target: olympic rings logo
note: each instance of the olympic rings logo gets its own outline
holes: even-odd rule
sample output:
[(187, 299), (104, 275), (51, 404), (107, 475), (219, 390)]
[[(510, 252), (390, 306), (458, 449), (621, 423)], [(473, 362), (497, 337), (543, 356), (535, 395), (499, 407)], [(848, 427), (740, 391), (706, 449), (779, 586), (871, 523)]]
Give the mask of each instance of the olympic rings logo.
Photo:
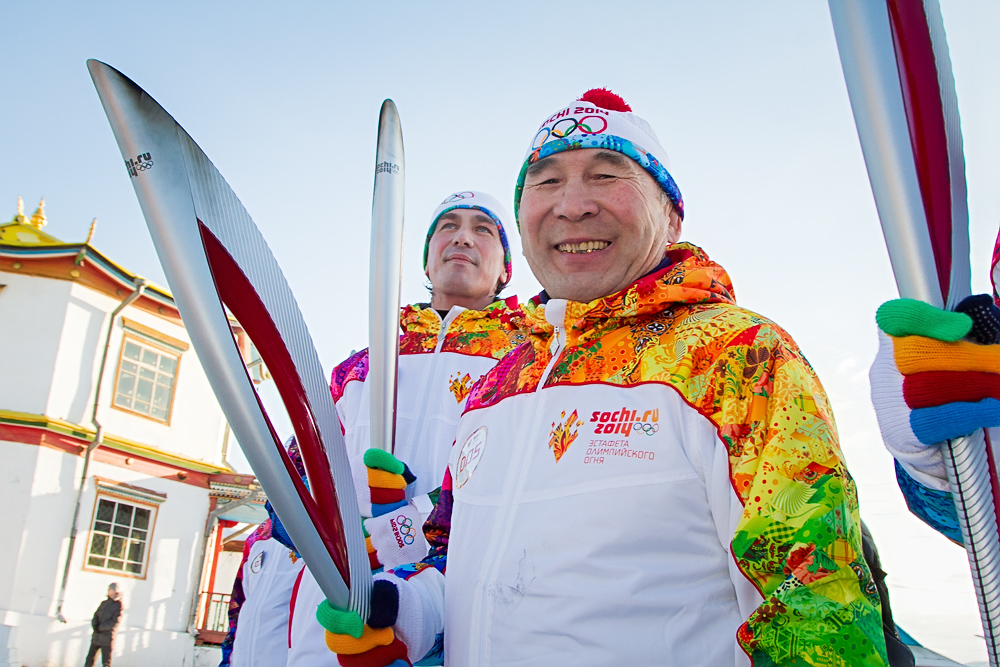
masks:
[(543, 127), (536, 135), (532, 143), (533, 150), (538, 148), (552, 139), (560, 139), (568, 137), (578, 130), (583, 134), (599, 134), (605, 131), (608, 125), (606, 118), (598, 115), (587, 115), (578, 119), (570, 117), (561, 119), (550, 127)]
[(657, 432), (659, 428), (658, 423), (640, 423), (638, 422), (633, 424), (633, 431), (638, 432), (644, 432), (647, 436), (651, 436)]
[(153, 161), (149, 160), (151, 161), (136, 164), (135, 169), (139, 171), (144, 171), (149, 168), (150, 168), (154, 165)]
[(474, 198), (474, 192), (464, 191), (452, 195), (444, 200), (442, 204), (454, 203), (466, 199)]
[(396, 519), (397, 526), (399, 527), (399, 531), (402, 535), (403, 542), (407, 545), (413, 544), (416, 534), (416, 532), (412, 525), (412, 520), (404, 515), (399, 515)]

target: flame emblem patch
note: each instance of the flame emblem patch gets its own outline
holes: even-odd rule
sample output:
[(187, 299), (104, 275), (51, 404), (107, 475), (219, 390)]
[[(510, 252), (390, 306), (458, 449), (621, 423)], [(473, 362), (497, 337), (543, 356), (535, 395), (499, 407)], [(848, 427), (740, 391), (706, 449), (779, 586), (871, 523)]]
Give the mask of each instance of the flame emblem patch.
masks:
[(461, 403), (462, 400), (467, 397), (471, 390), (471, 375), (467, 373), (461, 377), (454, 375), (449, 378), (449, 388), (455, 398), (457, 403)]
[(578, 435), (578, 428), (584, 424), (579, 418), (577, 411), (575, 410), (566, 419), (566, 412), (562, 411), (560, 415), (559, 421), (552, 423), (552, 429), (550, 433), (549, 447), (553, 452), (557, 462), (576, 439)]

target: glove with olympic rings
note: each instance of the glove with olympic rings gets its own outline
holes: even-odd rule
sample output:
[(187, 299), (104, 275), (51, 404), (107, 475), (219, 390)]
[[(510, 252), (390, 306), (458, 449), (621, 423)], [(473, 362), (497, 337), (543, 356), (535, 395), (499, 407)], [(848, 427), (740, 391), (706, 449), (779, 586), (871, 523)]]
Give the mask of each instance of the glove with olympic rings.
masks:
[(378, 579), (373, 583), (370, 615), (366, 624), (356, 612), (335, 609), (326, 599), (319, 605), (316, 612), (317, 620), (325, 631), (325, 641), (330, 651), (337, 654), (339, 664), (343, 667), (411, 667), (406, 646), (395, 634), (392, 627), (396, 620), (399, 607), (399, 592), (392, 580)]
[(371, 568), (374, 571), (384, 568), (389, 569), (405, 564), (418, 562), (426, 556), (429, 546), (423, 534), (422, 528), (424, 519), (414, 504), (410, 502), (395, 511), (371, 518), (363, 519), (363, 525)]
[(415, 481), (415, 477), (404, 463), (388, 452), (374, 448), (366, 451), (361, 458), (352, 460), (351, 465), (360, 514), (365, 518), (377, 517), (406, 506), (406, 487)]
[(953, 313), (910, 299), (897, 299), (883, 304), (875, 315), (879, 330), (880, 348), (870, 372), (872, 399), (885, 445), (910, 477), (927, 487), (942, 491), (948, 490), (943, 458), (938, 443), (973, 433), (979, 429), (1000, 426), (1000, 311), (988, 295), (977, 295), (966, 298)]

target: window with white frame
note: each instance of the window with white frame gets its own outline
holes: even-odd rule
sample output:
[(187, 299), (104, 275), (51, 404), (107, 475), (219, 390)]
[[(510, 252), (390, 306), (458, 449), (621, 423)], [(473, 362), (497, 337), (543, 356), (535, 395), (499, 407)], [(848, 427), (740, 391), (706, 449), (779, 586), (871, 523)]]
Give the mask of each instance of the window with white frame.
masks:
[(123, 340), (122, 350), (118, 368), (113, 405), (118, 408), (137, 413), (162, 422), (169, 422), (179, 361), (179, 354), (136, 337), (127, 334)]

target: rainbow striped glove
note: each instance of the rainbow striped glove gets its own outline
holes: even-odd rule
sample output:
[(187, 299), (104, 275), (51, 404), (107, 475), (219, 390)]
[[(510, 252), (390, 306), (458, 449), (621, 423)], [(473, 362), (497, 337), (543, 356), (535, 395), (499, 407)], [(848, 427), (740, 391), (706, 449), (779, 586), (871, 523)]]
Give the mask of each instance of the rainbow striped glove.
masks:
[(417, 480), (405, 464), (390, 453), (374, 448), (366, 451), (362, 457), (351, 462), (355, 488), (360, 512), (363, 518), (377, 517), (407, 506), (406, 495), (406, 487)]
[(399, 606), (399, 594), (396, 586), (388, 580), (376, 580), (373, 584), (370, 616), (366, 624), (356, 612), (338, 610), (325, 600), (318, 606), (316, 614), (317, 620), (325, 630), (325, 639), (328, 649), (336, 654), (341, 667), (411, 667), (405, 644), (395, 636), (392, 626), (395, 622)]
[(880, 330), (880, 348), (870, 372), (872, 399), (885, 445), (909, 476), (924, 486), (942, 491), (948, 490), (943, 458), (936, 444), (972, 433), (979, 429), (1000, 426), (1000, 311), (987, 294), (966, 298), (954, 312), (945, 311), (916, 300), (900, 299), (887, 302), (879, 308), (875, 318)]

